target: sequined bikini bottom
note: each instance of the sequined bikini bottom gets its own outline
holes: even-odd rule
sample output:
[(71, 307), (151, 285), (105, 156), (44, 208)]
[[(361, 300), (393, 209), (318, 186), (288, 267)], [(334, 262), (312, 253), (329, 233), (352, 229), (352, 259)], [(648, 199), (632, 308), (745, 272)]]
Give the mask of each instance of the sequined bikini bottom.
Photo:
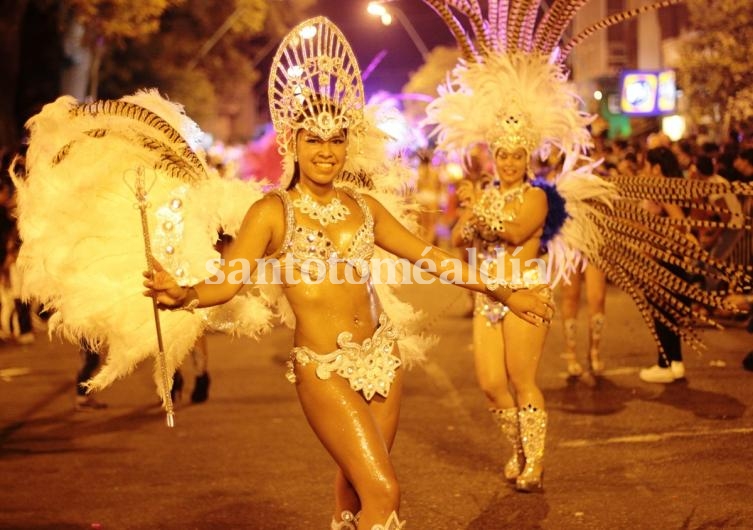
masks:
[[(474, 303), (474, 315), (483, 315), (487, 320), (487, 325), (493, 325), (503, 320), (510, 310), (507, 306), (484, 294), (476, 293)], [(524, 287), (531, 287), (545, 283), (540, 277), (538, 268), (524, 270), (519, 286)]]
[(368, 401), (376, 394), (386, 397), (396, 376), (396, 372), (401, 363), (401, 359), (393, 354), (394, 349), (399, 333), (384, 312), (379, 316), (379, 325), (371, 337), (366, 339), (360, 344), (352, 341), (352, 332), (341, 332), (337, 338), (338, 349), (326, 354), (318, 354), (306, 346), (293, 347), (288, 361), (286, 377), (293, 384), (297, 380), (294, 369), (297, 361), (302, 367), (311, 362), (317, 362), (316, 373), (317, 377), (324, 380), (329, 379), (333, 372), (348, 380), (352, 390), (361, 392)]

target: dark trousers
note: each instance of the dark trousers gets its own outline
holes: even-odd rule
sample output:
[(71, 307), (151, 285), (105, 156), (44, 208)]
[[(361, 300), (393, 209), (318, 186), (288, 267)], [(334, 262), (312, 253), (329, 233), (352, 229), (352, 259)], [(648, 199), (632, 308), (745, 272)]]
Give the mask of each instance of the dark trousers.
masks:
[(82, 366), (77, 375), (77, 382), (76, 387), (77, 395), (82, 396), (86, 396), (86, 391), (84, 387), (82, 387), (81, 383), (88, 381), (94, 374), (100, 364), (100, 356), (85, 343), (82, 341), (80, 344), (80, 352), (82, 359)]
[(15, 299), (15, 307), (18, 320), (19, 334), (26, 334), (32, 331), (31, 309), (28, 303), (24, 302), (19, 299)]
[[(653, 323), (661, 345), (664, 350), (665, 356), (659, 351), (657, 364), (661, 367), (669, 367), (671, 362), (682, 362), (681, 339), (679, 335), (671, 330), (667, 325), (655, 318)], [(675, 275), (688, 281), (687, 273), (679, 267), (665, 262), (660, 262), (660, 264), (667, 268)], [(668, 313), (657, 307), (660, 313), (670, 322), (676, 325), (676, 320)], [(690, 304), (690, 301), (684, 297), (677, 296), (684, 304)]]
[(681, 341), (680, 336), (675, 333), (663, 323), (657, 319), (654, 319), (655, 328), (661, 345), (665, 352), (666, 356), (659, 352), (658, 359), (658, 365), (661, 367), (668, 367), (672, 361), (682, 361)]

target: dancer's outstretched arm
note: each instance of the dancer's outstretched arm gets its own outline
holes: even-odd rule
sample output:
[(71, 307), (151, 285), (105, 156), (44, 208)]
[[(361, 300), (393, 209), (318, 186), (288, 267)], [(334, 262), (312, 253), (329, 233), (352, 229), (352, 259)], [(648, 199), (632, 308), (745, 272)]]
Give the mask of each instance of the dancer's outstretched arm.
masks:
[[(375, 222), (375, 241), (378, 246), (399, 257), (404, 258), (413, 263), (426, 260), (434, 265), (426, 271), (438, 278), (440, 277), (469, 290), (489, 294), (509, 307), (511, 311), (521, 318), (534, 325), (540, 325), (551, 320), (554, 309), (546, 284), (528, 289), (514, 290), (503, 284), (496, 285), (494, 281), (484, 280), (486, 274), (476, 267), (475, 271), (470, 265), (446, 252), (422, 240), (407, 229), (375, 199), (366, 197)], [(460, 276), (455, 278), (453, 273), (459, 270)], [(483, 280), (476, 281), (477, 277)]]

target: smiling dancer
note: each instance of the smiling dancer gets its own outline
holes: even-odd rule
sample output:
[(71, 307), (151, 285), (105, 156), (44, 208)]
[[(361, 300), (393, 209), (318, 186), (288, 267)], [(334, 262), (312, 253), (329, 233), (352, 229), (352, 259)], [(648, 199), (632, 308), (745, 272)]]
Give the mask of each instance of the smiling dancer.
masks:
[[(283, 265), (285, 296), (295, 317), (294, 345), (288, 364), (288, 379), (294, 383), (304, 412), (312, 428), (336, 463), (334, 528), (402, 529), (398, 516), (400, 492), (390, 453), (397, 429), (404, 365), (412, 360), (403, 356), (397, 346), (400, 330), (389, 320), (370, 280), (367, 264), (377, 245), (398, 257), (414, 262), (424, 258), (436, 276), (452, 272), (450, 255), (412, 235), (379, 201), (339, 182), (370, 178), (358, 164), (360, 153), (373, 147), (379, 136), (365, 113), (359, 68), (350, 48), (339, 30), (324, 17), (310, 19), (292, 30), (277, 50), (269, 83), (271, 112), (290, 178), (284, 190), (274, 191), (251, 207), (233, 244), (228, 248), (216, 280), (183, 287), (162, 269), (145, 282), (150, 294), (165, 308), (194, 308), (220, 304), (232, 298), (242, 286), (227, 280), (239, 271), (234, 261), (255, 264), (263, 258)], [(508, 306), (517, 317), (533, 326), (551, 317), (551, 302), (537, 289), (514, 290), (503, 282), (471, 283), (472, 270), (464, 265), (453, 280)]]
[[(564, 62), (571, 49), (594, 31), (653, 8), (675, 3), (669, 0), (610, 17), (559, 47), (565, 29), (582, 2), (555, 2), (540, 17), (539, 2), (489, 0), (484, 10), (477, 0), (423, 0), (441, 16), (456, 39), (463, 56), (428, 107), (426, 124), (433, 126), (439, 149), (466, 155), (471, 148), (485, 143), (496, 161), (496, 181), (479, 194), (466, 186), (462, 200), (469, 204), (452, 233), (454, 244), (474, 247), (482, 257), (503, 258), (507, 280), (526, 285), (556, 282), (583, 268), (585, 257), (632, 296), (655, 337), (654, 318), (662, 318), (657, 306), (671, 314), (670, 326), (693, 341), (692, 322), (706, 318), (681, 302), (681, 295), (723, 306), (724, 300), (718, 295), (708, 296), (670, 271), (657, 266), (650, 256), (671, 252), (670, 261), (697, 268), (693, 261), (703, 253), (668, 223), (657, 224), (635, 208), (636, 198), (659, 197), (668, 201), (682, 201), (700, 191), (689, 186), (679, 192), (657, 182), (638, 182), (626, 176), (609, 183), (592, 173), (597, 163), (586, 155), (592, 141), (587, 126), (591, 118), (581, 111), (576, 89), (567, 79)], [(511, 444), (514, 452), (504, 468), (504, 475), (522, 492), (541, 491), (547, 416), (542, 393), (534, 381), (547, 329), (532, 326), (507, 313), (505, 306), (478, 295), (474, 323), (474, 343), (477, 377), (502, 432)], [(552, 185), (531, 180), (530, 159), (535, 155), (544, 160), (560, 152), (564, 161)], [(724, 277), (741, 273), (713, 259), (716, 274)], [(545, 255), (549, 262), (543, 276), (534, 264)]]

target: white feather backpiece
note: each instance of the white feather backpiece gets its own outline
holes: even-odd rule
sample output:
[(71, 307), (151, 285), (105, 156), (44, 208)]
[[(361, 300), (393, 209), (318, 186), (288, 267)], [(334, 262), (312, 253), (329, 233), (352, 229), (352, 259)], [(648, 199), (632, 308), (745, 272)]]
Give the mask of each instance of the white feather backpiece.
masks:
[(571, 156), (565, 158), (562, 169), (558, 175), (555, 184), (557, 192), (564, 200), (567, 217), (556, 235), (547, 242), (548, 266), (548, 279), (551, 285), (556, 286), (563, 278), (566, 282), (571, 275), (584, 269), (587, 263), (586, 259), (598, 255), (604, 240), (603, 219), (613, 207), (618, 192), (614, 185), (594, 173), (595, 168), (602, 162), (583, 157)]
[[(25, 178), (18, 178), (18, 227), (23, 241), (18, 259), (24, 297), (38, 299), (51, 314), (50, 330), (74, 342), (84, 340), (106, 355), (104, 367), (88, 384), (90, 389), (101, 389), (132, 371), (141, 362), (158, 351), (151, 299), (143, 296), (142, 273), (147, 267), (144, 238), (134, 187), (137, 174), (142, 172), (148, 192), (147, 216), (153, 255), (184, 285), (209, 277), (207, 262), (220, 256), (214, 248), (219, 230), (232, 234), (250, 205), (261, 196), (261, 191), (250, 184), (222, 180), (193, 150), (202, 132), (178, 107), (153, 91), (139, 93), (120, 100), (82, 105), (70, 97), (62, 97), (42, 109), (27, 125), (30, 135)], [(160, 312), (168, 374), (177, 368), (214, 315), (223, 314), (225, 325), (240, 315), (224, 308), (189, 312)], [(271, 312), (258, 301), (241, 301), (243, 333), (253, 336), (267, 329)], [(163, 396), (161, 377), (155, 377), (159, 392)]]

